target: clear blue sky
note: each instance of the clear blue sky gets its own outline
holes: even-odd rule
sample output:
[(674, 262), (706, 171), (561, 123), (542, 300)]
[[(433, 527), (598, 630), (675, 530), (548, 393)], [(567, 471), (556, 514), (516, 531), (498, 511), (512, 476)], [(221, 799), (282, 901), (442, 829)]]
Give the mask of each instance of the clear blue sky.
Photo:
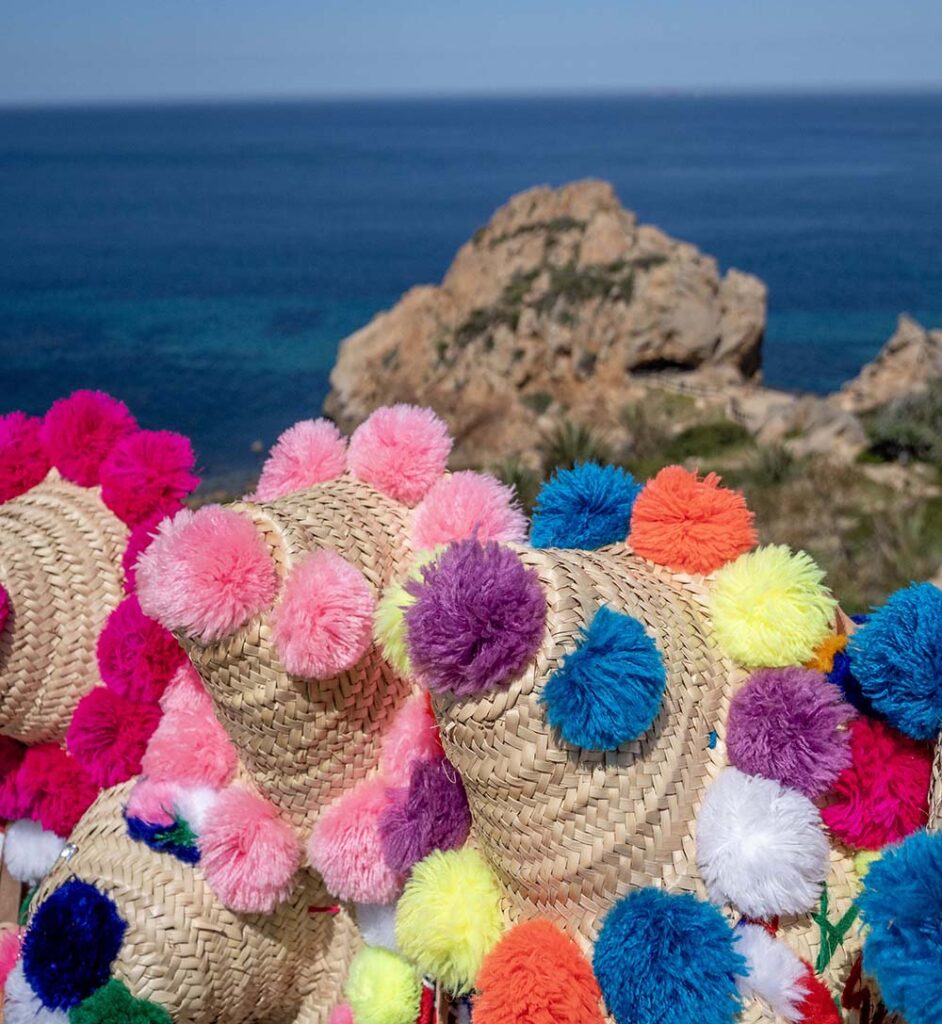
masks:
[(166, 98), (523, 92), (592, 90), (942, 86), (942, 0), (86, 0), (5, 0), (0, 18), (0, 103)]

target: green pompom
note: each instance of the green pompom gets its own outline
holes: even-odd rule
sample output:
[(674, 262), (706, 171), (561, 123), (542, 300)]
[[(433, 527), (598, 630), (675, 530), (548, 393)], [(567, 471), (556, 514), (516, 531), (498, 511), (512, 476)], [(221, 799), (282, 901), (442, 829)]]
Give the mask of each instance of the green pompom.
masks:
[(112, 979), (80, 1004), (69, 1011), (69, 1024), (172, 1024), (172, 1018), (166, 1010), (151, 1002), (135, 998), (121, 981)]

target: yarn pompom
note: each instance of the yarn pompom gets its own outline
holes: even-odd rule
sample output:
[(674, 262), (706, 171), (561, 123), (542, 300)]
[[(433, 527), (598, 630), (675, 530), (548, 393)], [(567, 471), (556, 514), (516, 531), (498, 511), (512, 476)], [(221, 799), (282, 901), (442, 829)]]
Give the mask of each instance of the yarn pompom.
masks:
[(18, 771), (25, 758), (27, 751), (27, 747), (11, 737), (0, 736), (0, 820), (14, 820), (24, 815), (28, 810), (24, 795), (18, 786)]
[(827, 805), (822, 809), (822, 818), (834, 836), (852, 847), (876, 850), (889, 843), (897, 842), (926, 824), (928, 817), (928, 796), (932, 771), (932, 752), (928, 745), (914, 741), (877, 720), (860, 718), (851, 724), (850, 735), (851, 763), (840, 775), (829, 793)]
[(148, 547), (156, 535), (159, 525), (166, 517), (164, 513), (157, 513), (136, 525), (131, 529), (122, 559), (122, 566), (124, 574), (124, 589), (127, 594), (134, 594), (136, 583), (136, 565), (140, 556)]
[(167, 628), (182, 631), (207, 644), (228, 635), (271, 604), (278, 588), (278, 578), (270, 552), (252, 521), (238, 512), (215, 505), (207, 505), (196, 511), (182, 510), (173, 519), (162, 522), (154, 540), (138, 560), (137, 588), (142, 610)]
[(854, 709), (840, 699), (840, 691), (818, 673), (805, 669), (793, 667), (781, 669), (768, 669), (757, 671), (732, 699), (727, 722), (727, 751), (730, 762), (744, 773), (775, 780), (813, 799), (822, 795), (850, 763), (850, 734), (842, 727), (856, 715)]
[(548, 720), (569, 744), (593, 750), (613, 750), (621, 744), (639, 737), (649, 729), (659, 713), (666, 685), (666, 672), (660, 651), (638, 620), (603, 605), (599, 607), (588, 627), (583, 629), (579, 645), (567, 656), (545, 684), (540, 700), (546, 706)]
[(807, 970), (806, 966), (787, 944), (773, 936), (760, 924), (740, 923), (735, 930), (737, 952), (745, 957), (747, 970), (736, 979), (738, 989), (745, 1001), (758, 997), (770, 1007), (775, 1015), (787, 1021), (799, 1022), (803, 1019), (799, 1007), (807, 995), (803, 983)]
[(27, 491), (42, 481), (50, 470), (50, 462), (40, 438), (41, 420), (18, 411), (0, 416), (0, 504)]
[(348, 468), (353, 476), (398, 501), (413, 507), (423, 498), (444, 472), (452, 444), (446, 425), (432, 410), (405, 404), (377, 408), (354, 432), (350, 439), (348, 454)]
[(753, 516), (740, 492), (722, 487), (720, 476), (710, 472), (702, 480), (697, 473), (676, 465), (663, 468), (647, 483), (635, 502), (629, 544), (639, 555), (676, 572), (709, 574), (755, 546), (758, 538), (753, 522)]
[(876, 978), (887, 1007), (899, 1014), (910, 1024), (937, 1024), (942, 1003), (942, 833), (918, 832), (898, 846), (887, 850), (879, 860), (871, 865), (858, 901), (864, 921), (869, 930), (865, 941), (863, 963), (866, 972)]
[(476, 850), (467, 847), (446, 852), (436, 851), (415, 866), (397, 906), (396, 933), (398, 944), (404, 955), (417, 964), (421, 972), (433, 976), (449, 991), (456, 995), (466, 994), (473, 987), (483, 960), (499, 939), (502, 931), (499, 888), (486, 863)]
[(731, 902), (746, 916), (760, 920), (780, 915), (805, 913), (817, 904), (829, 866), (829, 846), (818, 809), (801, 793), (783, 787), (776, 781), (744, 774), (735, 768), (726, 768), (707, 789), (697, 819), (697, 861), (711, 900), (715, 903)]
[(537, 497), (533, 516), (530, 541), (534, 547), (578, 548), (593, 549), (625, 540), (628, 534), (634, 504), (643, 487), (629, 473), (617, 466), (583, 463), (572, 469), (559, 470), (541, 489)]
[(422, 581), (407, 584), (407, 591), (418, 599), (405, 611), (408, 652), (413, 666), (428, 689), (464, 696), (507, 684), (521, 673), (538, 649), (544, 633), (546, 598), (534, 571), (527, 569), (515, 552), (494, 542), (482, 545), (471, 539), (450, 545), (435, 562), (424, 568)]
[(19, 960), (22, 936), (20, 929), (12, 925), (0, 926), (0, 991), (1, 993), (11, 972)]
[(18, 962), (11, 970), (5, 982), (2, 1005), (4, 1024), (69, 1024), (68, 1014), (64, 1011), (47, 1009), (33, 991), (23, 973), (22, 963)]
[(237, 755), (228, 735), (210, 707), (203, 707), (165, 712), (149, 742), (142, 760), (142, 770), (149, 778), (159, 781), (173, 781), (189, 785), (207, 785), (218, 789), (224, 787), (234, 776), (237, 765)]
[(48, 896), (35, 910), (23, 941), (23, 969), (27, 981), (45, 1006), (54, 1009), (66, 1009), (76, 1006), (109, 980), (111, 966), (120, 949), (127, 926), (112, 900), (89, 883), (71, 878)]
[(793, 552), (785, 545), (770, 545), (741, 556), (718, 571), (711, 597), (714, 631), (720, 646), (735, 661), (748, 667), (778, 667), (804, 663), (812, 657), (816, 648), (831, 629), (837, 604), (823, 584), (824, 573), (804, 551)]
[(352, 1009), (348, 1003), (337, 1005), (332, 1011), (327, 1024), (355, 1024)]
[(36, 885), (50, 870), (58, 858), (64, 844), (64, 839), (51, 831), (44, 829), (40, 823), (26, 819), (20, 819), (9, 824), (5, 834), (3, 846), (3, 860), (13, 878), (30, 886)]
[(44, 417), (40, 437), (53, 464), (66, 479), (82, 486), (98, 485), (100, 467), (117, 442), (137, 429), (136, 421), (124, 403), (101, 391), (79, 390), (53, 404)]
[(171, 781), (157, 780), (142, 775), (135, 783), (129, 795), (125, 816), (156, 826), (167, 827), (172, 826), (175, 818), (175, 808), (178, 795), (181, 790), (180, 784)]
[(162, 716), (157, 704), (138, 704), (105, 687), (95, 687), (79, 701), (67, 731), (66, 742), (69, 751), (98, 786), (105, 787), (113, 786), (140, 773), (142, 760), (148, 743)]
[(160, 707), (165, 714), (173, 712), (199, 712), (213, 714), (213, 702), (199, 674), (188, 658), (170, 680), (159, 701)]
[(897, 592), (851, 637), (849, 649), (854, 672), (866, 696), (891, 725), (914, 739), (934, 740), (942, 730), (942, 590), (930, 583), (921, 583)]
[(345, 988), (345, 993), (356, 1024), (415, 1024), (419, 1014), (421, 995), (421, 986), (414, 968), (402, 957), (386, 949), (367, 946), (358, 952), (350, 963)]
[(361, 571), (334, 551), (326, 549), (313, 552), (292, 568), (284, 583), (282, 595), (271, 616), (272, 638), (282, 663), (288, 672), (306, 679), (325, 680), (352, 669), (365, 653), (371, 643), (374, 606), (373, 590)]
[(282, 432), (263, 466), (254, 497), (255, 501), (271, 501), (292, 493), (336, 478), (344, 472), (346, 460), (346, 442), (335, 425), (326, 419), (300, 421)]
[(601, 994), (590, 965), (574, 941), (548, 920), (538, 919), (518, 924), (503, 936), (485, 958), (476, 980), (477, 995), (474, 1000), (474, 1024), (603, 1024), (600, 1002)]
[(415, 550), (430, 549), (458, 540), (474, 537), (482, 543), (490, 540), (512, 542), (524, 541), (527, 533), (527, 520), (517, 504), (513, 490), (490, 475), (469, 471), (461, 471), (438, 479), (414, 511), (412, 519), (412, 542)]
[(394, 794), (380, 778), (372, 778), (361, 783), (334, 802), (322, 813), (313, 830), (308, 843), (308, 858), (312, 867), (320, 873), (329, 892), (337, 898), (362, 903), (388, 903), (395, 899), (401, 888), (401, 877), (385, 863), (379, 826), (381, 815), (391, 805)]
[(427, 693), (411, 696), (398, 710), (389, 728), (383, 737), (380, 753), (380, 767), (387, 782), (394, 786), (408, 786), (415, 762), (434, 759), (443, 756), (439, 727), (431, 707), (430, 697)]
[(4, 587), (0, 583), (0, 632), (2, 632), (10, 613), (10, 602), (8, 593)]
[(68, 1024), (172, 1024), (172, 1018), (164, 1008), (152, 1002), (134, 997), (120, 980), (112, 979), (70, 1012)]
[(411, 564), (406, 578), (386, 587), (376, 607), (373, 626), (375, 639), (380, 645), (383, 655), (398, 674), (406, 679), (413, 673), (406, 642), (405, 611), (415, 603), (416, 597), (407, 590), (407, 584), (421, 581), (423, 568), (436, 558), (438, 550), (421, 551)]
[(619, 1024), (652, 1021), (696, 1022), (700, 1024), (730, 1024), (737, 1019), (741, 1004), (734, 978), (746, 971), (745, 961), (735, 948), (733, 933), (719, 911), (690, 894), (671, 894), (652, 887), (637, 889), (617, 902), (606, 916), (594, 950), (593, 967), (608, 1009)]
[(48, 743), (29, 748), (17, 772), (14, 784), (18, 792), (22, 810), (20, 815), (39, 822), (43, 828), (66, 838), (97, 795), (98, 788), (90, 775), (78, 761), (56, 744)]

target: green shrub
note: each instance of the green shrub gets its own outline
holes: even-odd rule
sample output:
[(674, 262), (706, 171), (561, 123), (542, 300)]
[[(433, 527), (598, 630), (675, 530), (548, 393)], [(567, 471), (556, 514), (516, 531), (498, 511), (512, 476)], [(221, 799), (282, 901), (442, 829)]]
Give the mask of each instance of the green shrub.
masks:
[(754, 443), (752, 437), (744, 427), (729, 420), (724, 419), (691, 426), (681, 432), (668, 443), (663, 453), (665, 463), (681, 462), (694, 457), (707, 458), (718, 456), (740, 448), (751, 447)]
[(542, 447), (544, 473), (547, 477), (558, 468), (569, 469), (582, 462), (607, 462), (610, 458), (610, 451), (605, 442), (589, 428), (582, 424), (578, 424), (564, 420), (558, 424)]
[(932, 382), (925, 393), (906, 396), (887, 405), (870, 418), (867, 425), (871, 442), (870, 451), (885, 460), (906, 462), (913, 459), (942, 465), (942, 379)]

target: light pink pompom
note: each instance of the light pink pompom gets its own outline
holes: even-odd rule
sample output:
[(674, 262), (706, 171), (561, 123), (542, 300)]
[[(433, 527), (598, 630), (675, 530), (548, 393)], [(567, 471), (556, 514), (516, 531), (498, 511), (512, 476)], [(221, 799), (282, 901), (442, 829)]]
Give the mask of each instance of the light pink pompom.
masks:
[(167, 686), (159, 701), (161, 709), (165, 714), (175, 711), (213, 713), (212, 699), (199, 674), (190, 661), (186, 661), (176, 672)]
[(41, 439), (53, 464), (65, 478), (83, 486), (98, 485), (101, 465), (119, 440), (137, 430), (136, 421), (124, 403), (101, 391), (79, 390), (53, 404), (45, 416), (41, 432)]
[(320, 550), (309, 555), (292, 569), (285, 581), (282, 597), (271, 617), (272, 637), (282, 663), (288, 672), (309, 679), (327, 679), (352, 668), (365, 653), (371, 641), (374, 597), (370, 584), (356, 567), (331, 550)]
[(137, 589), (142, 609), (170, 630), (181, 630), (207, 644), (230, 634), (271, 603), (277, 590), (278, 581), (274, 563), (267, 547), (251, 520), (232, 510), (211, 504), (196, 511), (182, 510), (173, 519), (162, 523), (154, 540), (138, 560)]
[(383, 737), (380, 759), (380, 767), (386, 782), (393, 786), (408, 787), (413, 764), (417, 761), (427, 761), (442, 757), (444, 753), (441, 743), (439, 728), (431, 708), (429, 693), (414, 695), (404, 703), (395, 716), (389, 729)]
[(129, 594), (134, 593), (136, 582), (136, 564), (139, 557), (150, 544), (156, 535), (158, 526), (167, 515), (174, 515), (182, 508), (182, 504), (178, 503), (178, 507), (167, 513), (160, 512), (149, 517), (144, 522), (132, 527), (122, 559), (122, 566), (124, 573), (124, 584), (125, 592)]
[(518, 542), (527, 537), (527, 520), (515, 502), (513, 490), (491, 476), (471, 471), (460, 471), (438, 480), (414, 511), (412, 523), (412, 538), (415, 549), (431, 549), (454, 541), (475, 537), (482, 543), (492, 540)]
[(280, 435), (262, 469), (254, 499), (258, 501), (270, 501), (286, 495), (338, 477), (344, 472), (346, 459), (346, 441), (332, 422), (322, 418), (298, 422)]
[(157, 729), (151, 738), (142, 761), (142, 771), (150, 778), (162, 781), (172, 781), (189, 785), (205, 785), (220, 789), (232, 780), (237, 766), (236, 753), (224, 729), (210, 708), (209, 709), (176, 710), (165, 713)]
[[(4, 989), (8, 977), (19, 958), (22, 936), (22, 930), (12, 925), (6, 925), (0, 935), (0, 993)], [(354, 1024), (351, 1016), (349, 1024)]]
[(393, 901), (401, 891), (402, 878), (385, 864), (379, 828), (379, 819), (383, 811), (392, 804), (395, 793), (378, 777), (361, 783), (326, 809), (315, 826), (308, 843), (308, 856), (311, 866), (320, 873), (329, 892), (337, 898), (356, 902), (385, 904)]
[(129, 796), (126, 811), (128, 817), (140, 820), (152, 825), (169, 826), (174, 822), (177, 797), (181, 788), (177, 783), (142, 777), (134, 785)]
[(444, 472), (452, 444), (446, 424), (429, 409), (403, 404), (377, 408), (354, 432), (349, 443), (348, 467), (352, 475), (387, 495), (410, 506), (419, 502)]
[(331, 1013), (328, 1024), (355, 1024), (353, 1013), (351, 1007), (347, 1003), (336, 1006)]
[(202, 867), (213, 891), (228, 908), (242, 913), (269, 913), (290, 895), (300, 862), (300, 850), (294, 831), (279, 819), (271, 804), (242, 787), (234, 786), (224, 792), (208, 813), (198, 841)]
[(31, 489), (44, 479), (50, 468), (50, 461), (40, 438), (41, 422), (38, 418), (28, 416), (18, 410), (0, 417), (0, 502), (5, 502)]

